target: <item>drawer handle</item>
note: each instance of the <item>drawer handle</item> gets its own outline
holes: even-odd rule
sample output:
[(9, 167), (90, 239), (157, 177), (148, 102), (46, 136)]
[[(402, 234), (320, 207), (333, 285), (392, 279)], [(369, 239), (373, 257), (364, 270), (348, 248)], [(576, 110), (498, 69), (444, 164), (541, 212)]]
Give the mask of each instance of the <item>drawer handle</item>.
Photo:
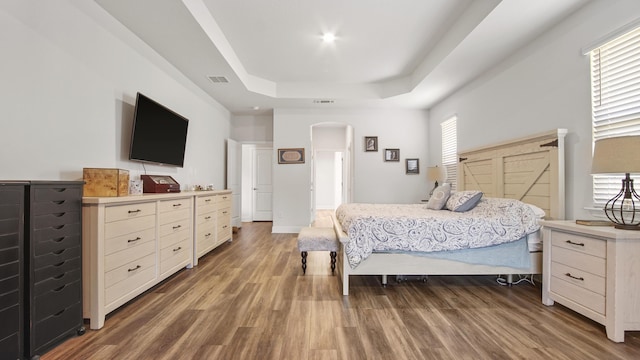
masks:
[(65, 285), (67, 284), (63, 285), (55, 289), (53, 289), (53, 292), (58, 292), (64, 289), (67, 285)]
[(128, 269), (128, 272), (132, 272), (137, 270), (141, 268), (141, 265), (137, 265), (136, 267)]
[(207, 216), (206, 215), (205, 220), (210, 220), (211, 218), (211, 216)]
[(65, 203), (66, 200), (61, 200), (57, 201), (53, 201), (51, 202), (57, 205), (60, 205)]
[(206, 199), (205, 202), (209, 202), (212, 200), (210, 199)]
[(209, 237), (213, 234), (210, 233), (208, 233), (204, 235), (206, 236), (204, 237)]
[(63, 225), (57, 226), (53, 226), (54, 229), (59, 230), (65, 227), (64, 223)]
[(57, 276), (55, 276), (52, 278), (58, 280), (63, 278), (65, 278), (63, 277), (67, 274), (65, 273), (63, 273)]
[(65, 264), (66, 262), (67, 261), (63, 261), (59, 263), (52, 265), (55, 267), (59, 267)]
[(582, 246), (584, 247), (586, 245), (583, 243), (577, 243), (570, 240), (566, 240), (566, 244), (567, 243), (571, 245)]
[(176, 225), (178, 226), (173, 226), (173, 230), (175, 230), (181, 228), (181, 225)]
[(68, 249), (61, 249), (61, 250), (53, 252), (53, 254), (58, 255), (60, 255), (66, 251)]
[(136, 210), (129, 210), (128, 213), (130, 214), (134, 213), (138, 213), (142, 211), (143, 210), (138, 209)]
[(63, 192), (67, 190), (67, 188), (53, 188), (54, 191), (59, 192)]
[(63, 241), (66, 237), (62, 236), (64, 237), (60, 237), (52, 240), (54, 242), (58, 243)]
[(62, 309), (62, 310), (52, 315), (55, 317), (57, 317), (64, 313), (66, 310), (67, 309)]
[(223, 211), (223, 213), (225, 216), (228, 212), (227, 211)]
[(176, 204), (173, 204), (174, 209), (175, 207), (179, 207), (183, 205), (180, 203)]
[(181, 250), (183, 248), (179, 247), (175, 249), (173, 249), (173, 252), (176, 252)]
[(53, 216), (58, 217), (62, 217), (67, 213), (63, 212), (61, 213), (57, 213), (53, 214)]
[(225, 229), (229, 226), (226, 225), (224, 225), (223, 228)]
[(126, 241), (129, 243), (130, 243), (138, 241), (142, 239), (141, 237), (137, 237), (134, 239), (130, 239)]
[(570, 278), (582, 281), (584, 281), (584, 278), (582, 277), (577, 277), (570, 274), (572, 273), (566, 273), (565, 276), (570, 277)]

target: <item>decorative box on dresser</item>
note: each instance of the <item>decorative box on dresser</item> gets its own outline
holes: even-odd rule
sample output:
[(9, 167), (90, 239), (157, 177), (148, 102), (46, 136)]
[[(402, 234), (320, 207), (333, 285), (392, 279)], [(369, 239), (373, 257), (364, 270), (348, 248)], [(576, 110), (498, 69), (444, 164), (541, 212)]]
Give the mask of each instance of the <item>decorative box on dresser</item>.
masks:
[(0, 182), (0, 324), (0, 355), (7, 359), (21, 359), (23, 352), (23, 328), (24, 306), (23, 274), (24, 212), (24, 197), (26, 182)]
[(198, 258), (217, 246), (218, 196), (229, 192), (224, 190), (153, 194), (147, 193), (142, 195), (118, 197), (83, 197), (83, 254), (84, 264), (83, 311), (84, 317), (90, 319), (90, 329), (103, 328), (106, 315), (185, 267), (189, 268), (196, 264)]
[(542, 302), (550, 307), (555, 301), (605, 326), (608, 338), (616, 342), (624, 342), (624, 330), (640, 330), (640, 231), (620, 230), (610, 226), (593, 226), (579, 225), (572, 221), (542, 221), (543, 231), (543, 279)]

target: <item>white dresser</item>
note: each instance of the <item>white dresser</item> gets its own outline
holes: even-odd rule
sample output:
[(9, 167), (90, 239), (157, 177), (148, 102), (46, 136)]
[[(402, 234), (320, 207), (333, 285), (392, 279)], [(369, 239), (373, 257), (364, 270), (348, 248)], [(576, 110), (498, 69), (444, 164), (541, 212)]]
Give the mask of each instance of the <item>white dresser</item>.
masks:
[[(231, 198), (231, 192), (227, 190), (213, 191), (183, 192), (172, 194), (148, 194), (120, 197), (83, 197), (83, 317), (90, 319), (90, 329), (103, 328), (106, 315), (183, 268), (197, 264), (197, 259), (231, 237), (230, 219), (220, 215), (226, 203), (224, 197)], [(220, 229), (229, 229), (228, 234)]]
[(550, 306), (557, 302), (605, 326), (608, 338), (616, 342), (624, 342), (624, 330), (640, 330), (640, 231), (626, 230), (619, 230), (609, 226), (592, 226), (578, 225), (573, 221), (542, 221), (543, 231), (543, 279), (542, 300), (543, 304)]

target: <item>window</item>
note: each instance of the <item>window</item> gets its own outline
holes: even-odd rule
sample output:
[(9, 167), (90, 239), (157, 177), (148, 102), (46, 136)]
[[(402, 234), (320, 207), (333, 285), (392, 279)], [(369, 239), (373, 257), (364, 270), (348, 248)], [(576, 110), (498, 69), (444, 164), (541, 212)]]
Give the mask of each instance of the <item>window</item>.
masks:
[(457, 117), (454, 116), (441, 123), (442, 133), (442, 164), (447, 172), (447, 177), (446, 182), (450, 182), (452, 191), (456, 189), (457, 173), (457, 164), (458, 160), (457, 155)]
[[(627, 135), (640, 135), (640, 27), (590, 51), (591, 71), (593, 143), (597, 140), (605, 138)], [(603, 205), (611, 198), (620, 191), (623, 176), (599, 175), (593, 175), (593, 199), (595, 205)], [(634, 176), (636, 184), (640, 182), (640, 177)]]

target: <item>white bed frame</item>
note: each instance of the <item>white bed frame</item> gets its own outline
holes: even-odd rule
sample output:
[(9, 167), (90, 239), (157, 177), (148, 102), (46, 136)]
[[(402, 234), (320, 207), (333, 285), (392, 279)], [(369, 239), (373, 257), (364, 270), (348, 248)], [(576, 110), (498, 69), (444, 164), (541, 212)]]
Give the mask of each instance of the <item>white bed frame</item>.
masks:
[[(535, 205), (546, 211), (545, 219), (564, 219), (564, 139), (567, 129), (557, 129), (552, 131), (459, 153), (457, 190), (482, 190), (487, 197), (498, 197), (513, 198)], [(387, 275), (507, 275), (510, 281), (512, 275), (523, 273), (522, 269), (472, 264), (452, 260), (438, 259), (407, 254), (373, 253), (353, 270), (344, 258), (344, 244), (349, 241), (348, 236), (336, 219), (334, 214), (332, 220), (337, 235), (342, 244), (342, 250), (338, 255), (338, 271), (342, 274), (343, 295), (349, 295), (349, 277), (353, 275), (382, 275), (382, 283), (387, 284)], [(531, 252), (532, 265), (527, 274), (540, 274), (542, 267), (542, 252)]]

